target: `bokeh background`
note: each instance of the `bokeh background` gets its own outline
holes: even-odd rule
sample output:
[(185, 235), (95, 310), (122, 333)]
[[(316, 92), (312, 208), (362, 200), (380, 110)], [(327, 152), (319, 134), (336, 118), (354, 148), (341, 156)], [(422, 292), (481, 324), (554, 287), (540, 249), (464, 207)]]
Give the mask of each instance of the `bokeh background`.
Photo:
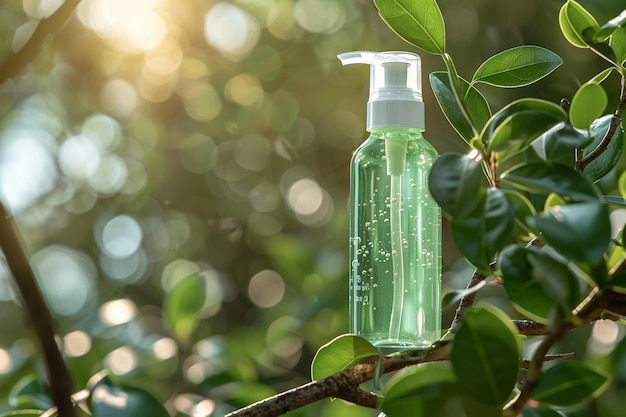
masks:
[[(0, 85), (0, 196), (17, 220), (41, 286), (56, 320), (58, 333), (78, 388), (100, 369), (108, 368), (122, 380), (135, 381), (153, 391), (176, 414), (219, 415), (307, 381), (311, 359), (320, 346), (347, 330), (348, 167), (352, 151), (363, 141), (369, 72), (365, 66), (341, 67), (336, 54), (353, 50), (415, 50), (384, 25), (370, 0), (82, 0), (68, 23), (46, 41), (34, 60), (18, 75)], [(482, 89), (494, 111), (518, 97), (532, 96), (555, 101), (572, 97), (578, 86), (607, 66), (592, 54), (569, 45), (560, 34), (557, 17), (563, 1), (439, 0), (447, 27), (448, 50), (465, 79), (490, 55), (520, 44), (537, 44), (553, 50), (565, 60), (562, 68), (535, 85), (513, 90)], [(32, 331), (4, 264), (0, 262), (0, 411), (11, 409), (5, 398), (19, 379), (42, 369)], [(0, 61), (25, 44), (39, 21), (55, 12), (62, 0), (7, 0), (0, 2)], [(441, 153), (466, 149), (439, 110), (427, 82), (428, 73), (444, 68), (438, 57), (421, 53), (428, 138)], [(620, 351), (623, 327), (610, 322), (583, 331), (592, 335), (590, 344), (568, 339), (587, 356)], [(444, 291), (465, 287), (471, 273), (444, 232)], [(325, 401), (291, 414), (305, 416), (369, 416), (371, 412), (337, 401)], [(626, 5), (618, 0), (579, 0), (602, 23), (618, 14)], [(489, 288), (480, 295), (510, 311), (497, 288)], [(611, 103), (617, 103), (618, 77), (607, 81)], [(454, 306), (443, 311), (446, 325)], [(615, 369), (626, 364), (616, 355)]]

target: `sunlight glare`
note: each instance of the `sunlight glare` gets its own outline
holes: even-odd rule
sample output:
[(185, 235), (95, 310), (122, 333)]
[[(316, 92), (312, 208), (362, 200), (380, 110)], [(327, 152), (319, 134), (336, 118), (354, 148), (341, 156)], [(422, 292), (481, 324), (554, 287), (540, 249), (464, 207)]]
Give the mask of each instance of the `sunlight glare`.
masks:
[(161, 44), (167, 35), (167, 26), (162, 16), (153, 9), (161, 0), (87, 0), (80, 3), (77, 9), (78, 16), (82, 24), (91, 28), (102, 37), (112, 40), (116, 46), (122, 49), (134, 49), (142, 51), (152, 50)]
[(204, 31), (207, 42), (221, 52), (225, 57), (230, 58), (237, 59), (246, 55), (252, 50), (259, 40), (260, 30), (259, 24), (257, 20), (245, 11), (235, 5), (227, 3), (218, 3), (212, 7), (205, 17)]

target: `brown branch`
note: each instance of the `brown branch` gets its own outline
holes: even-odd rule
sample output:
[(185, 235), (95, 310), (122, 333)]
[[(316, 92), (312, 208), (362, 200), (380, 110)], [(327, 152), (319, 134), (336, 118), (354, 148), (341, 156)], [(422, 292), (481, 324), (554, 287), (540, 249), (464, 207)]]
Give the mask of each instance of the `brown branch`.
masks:
[(16, 227), (4, 206), (0, 203), (0, 248), (4, 254), (6, 262), (12, 274), (18, 293), (21, 298), (30, 318), (42, 349), (52, 398), (58, 409), (58, 416), (63, 417), (72, 417), (76, 415), (71, 400), (73, 390), (72, 378), (56, 343), (52, 317), (36, 281), (35, 275), (29, 263)]
[(377, 361), (358, 364), (346, 370), (320, 380), (314, 381), (281, 393), (226, 415), (226, 417), (275, 417), (325, 398), (340, 398), (358, 405), (376, 409), (379, 405), (380, 396), (363, 390), (359, 388), (361, 384), (374, 378), (377, 374), (381, 375), (396, 371), (406, 367), (420, 363), (441, 360), (448, 357), (449, 343), (443, 342), (434, 345), (430, 350), (421, 352), (415, 356), (408, 357), (396, 356), (381, 358)]
[(5, 57), (0, 67), (0, 85), (22, 72), (26, 65), (33, 61), (41, 49), (48, 35), (58, 31), (67, 21), (81, 0), (66, 0), (51, 16), (40, 20), (34, 32), (24, 46), (17, 53), (11, 53)]
[(461, 319), (462, 312), (466, 309), (473, 305), (476, 295), (476, 291), (468, 291), (477, 286), (486, 279), (486, 276), (477, 270), (476, 269), (470, 280), (467, 287), (468, 292), (462, 297), (456, 311), (453, 319), (449, 328), (449, 332), (454, 332), (457, 328), (460, 323)]
[[(601, 141), (595, 149), (586, 156), (576, 162), (576, 168), (581, 171), (582, 171), (592, 162), (598, 158), (601, 154), (605, 152), (614, 136), (622, 118), (623, 111), (626, 105), (626, 77), (622, 75), (621, 82), (621, 86), (620, 99), (617, 107), (610, 121), (609, 128)], [(621, 141), (621, 138), (617, 139)]]

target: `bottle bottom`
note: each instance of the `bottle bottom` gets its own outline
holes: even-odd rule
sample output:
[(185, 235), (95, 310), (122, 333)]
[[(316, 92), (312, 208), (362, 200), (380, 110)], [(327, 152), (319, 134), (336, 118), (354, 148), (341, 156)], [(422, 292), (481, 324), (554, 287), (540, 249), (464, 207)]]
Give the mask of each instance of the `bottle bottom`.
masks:
[(402, 351), (417, 350), (421, 350), (429, 348), (432, 344), (432, 343), (426, 340), (421, 340), (410, 342), (400, 340), (386, 339), (379, 339), (377, 340), (369, 340), (371, 344), (375, 347), (384, 355), (385, 355)]

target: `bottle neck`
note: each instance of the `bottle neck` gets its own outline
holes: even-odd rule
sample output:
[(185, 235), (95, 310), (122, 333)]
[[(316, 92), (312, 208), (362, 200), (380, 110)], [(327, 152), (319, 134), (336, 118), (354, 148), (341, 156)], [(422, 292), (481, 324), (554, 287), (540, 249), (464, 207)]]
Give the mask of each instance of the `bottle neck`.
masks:
[(380, 139), (401, 140), (402, 139), (407, 140), (419, 138), (423, 136), (422, 134), (423, 130), (418, 128), (398, 127), (379, 127), (375, 128), (369, 129), (370, 133), (370, 137)]

